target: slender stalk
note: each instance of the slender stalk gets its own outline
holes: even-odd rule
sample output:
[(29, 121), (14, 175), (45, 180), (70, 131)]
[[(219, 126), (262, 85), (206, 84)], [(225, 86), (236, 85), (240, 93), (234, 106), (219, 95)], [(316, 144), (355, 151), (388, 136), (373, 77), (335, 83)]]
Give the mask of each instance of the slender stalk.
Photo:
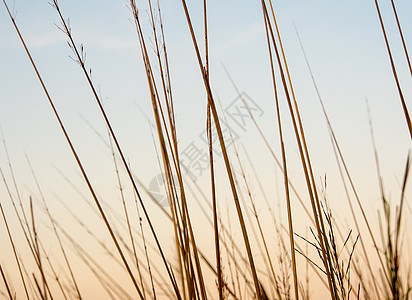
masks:
[(406, 44), (401, 27), (394, 1), (392, 0), (391, 1), (391, 3), (393, 11), (396, 21), (400, 37), (402, 42), (403, 48), (408, 65), (411, 76), (412, 78), (412, 68), (411, 63), (406, 45)]
[[(259, 134), (264, 142), (271, 155), (275, 161), (276, 165), (277, 165), (283, 174), (283, 169), (281, 160), (277, 157), (259, 125), (256, 120), (251, 110), (242, 96), (242, 94), (234, 82), (231, 76), (225, 67), (223, 66), (224, 69), (236, 92), (238, 97), (242, 100), (242, 102), (246, 109), (248, 114), (252, 121)], [(313, 225), (316, 225), (311, 214), (302, 199), (294, 185), (292, 181), (289, 179), (288, 183), (293, 192), (304, 210), (307, 216), (310, 220)]]
[[(144, 298), (133, 275), (120, 247), (107, 218), (104, 212), (83, 166), (77, 153), (74, 147), (57, 110), (41, 76), (33, 59), (30, 53), (14, 19), (5, 1), (3, 0), (4, 5), (5, 5), (11, 20), (21, 41), (23, 46), (35, 72), (45, 93), (49, 103), (57, 120), (69, 146), (89, 189), (107, 228), (112, 239), (122, 259), (136, 289), (140, 297), (140, 298)], [(67, 32), (69, 32), (69, 28), (68, 28), (66, 23), (60, 12), (58, 4), (56, 0), (54, 0), (53, 3), (58, 11), (60, 17)], [(80, 53), (76, 52), (80, 61), (81, 58)], [(71, 42), (74, 43), (70, 35)]]
[(46, 259), (54, 277), (54, 278), (58, 285), (60, 289), (65, 300), (67, 300), (67, 296), (61, 281), (59, 278), (58, 274), (57, 274), (55, 269), (52, 264), (48, 255), (47, 254), (41, 241), (39, 241), (40, 246), (42, 250), (43, 254)]
[[(59, 15), (61, 21), (64, 28), (63, 30), (69, 39), (72, 50), (73, 50), (86, 78), (95, 98), (97, 104), (104, 119), (111, 136), (112, 137), (122, 161), (125, 169), (132, 184), (133, 188), (137, 195), (147, 221), (158, 248), (172, 284), (179, 299), (181, 298), (173, 279), (172, 272), (168, 265), (161, 246), (151, 221), (145, 206), (138, 190), (130, 169), (127, 163), (126, 159), (115, 134), (107, 115), (103, 107), (99, 97), (91, 79), (90, 75), (86, 69), (83, 52), (79, 52), (71, 34), (71, 30), (63, 17), (58, 5), (57, 0), (53, 0), (53, 2)], [(127, 263), (114, 235), (112, 235), (112, 230), (109, 229), (124, 263), (129, 274), (138, 293), (141, 298), (143, 296), (131, 271)], [(107, 221), (104, 217), (108, 227), (110, 227)], [(99, 209), (102, 213), (99, 203)]]
[[(174, 187), (169, 160), (165, 139), (161, 130), (162, 126), (159, 114), (159, 109), (161, 109), (161, 105), (157, 103), (158, 98), (150, 66), (150, 63), (145, 42), (141, 28), (137, 9), (134, 1), (131, 1), (132, 10), (137, 31), (143, 59), (145, 67), (146, 75), (148, 81), (154, 114), (156, 123), (156, 127), (160, 144), (164, 168), (165, 168), (168, 197), (172, 213), (173, 226), (175, 234), (175, 241), (178, 254), (180, 276), (183, 295), (183, 299), (186, 299), (186, 292), (185, 283), (188, 283), (189, 296), (193, 290), (193, 281), (188, 279), (184, 280), (184, 274), (190, 277), (188, 269), (188, 251), (186, 251), (187, 247), (187, 236), (181, 237), (187, 232), (180, 230), (184, 225), (181, 228), (179, 214), (181, 217), (181, 210), (175, 199)], [(162, 112), (162, 119), (165, 125), (165, 120)]]
[(53, 298), (48, 283), (46, 279), (45, 273), (42, 262), (40, 250), (39, 245), (38, 234), (35, 223), (34, 212), (32, 199), (30, 196), (29, 205), (30, 203), (30, 208), (32, 227), (33, 236), (34, 244), (35, 257), (38, 269), (39, 269), (41, 276), (43, 288), (42, 296), (43, 295), (45, 299), (48, 299), (48, 294), (52, 300)]
[[(279, 136), (281, 147), (282, 158), (284, 179), (285, 195), (286, 199), (289, 229), (290, 249), (291, 247), (292, 264), (294, 283), (295, 299), (298, 300), (299, 296), (297, 274), (295, 252), (295, 247), (293, 225), (291, 208), (289, 186), (288, 182), (289, 182), (287, 167), (286, 154), (283, 137), (282, 123), (277, 92), (274, 67), (271, 49), (269, 34), (269, 19), (267, 13), (266, 7), (264, 1), (262, 0), (262, 7), (264, 15), (265, 24), (267, 41), (270, 60), (271, 72), (273, 84), (275, 99), (277, 118), (278, 124)], [(273, 47), (277, 48), (273, 42)]]
[(14, 297), (13, 296), (11, 290), (9, 286), (9, 284), (3, 271), (3, 269), (1, 265), (0, 266), (0, 272), (2, 276), (3, 281), (6, 287), (7, 292), (10, 300), (14, 300), (16, 298)]
[[(10, 230), (1, 202), (0, 203), (0, 208), (3, 220), (5, 224), (10, 243), (12, 247), (13, 251), (13, 254), (19, 270), (19, 274), (23, 284), (24, 289), (26, 296), (27, 299), (30, 299), (27, 288), (25, 279), (24, 278), (22, 271), (21, 263), (17, 255), (16, 247), (15, 246), (12, 235), (10, 231)], [(1, 264), (0, 266), (1, 268)]]
[[(400, 84), (398, 77), (398, 76), (390, 47), (386, 31), (381, 14), (379, 5), (377, 0), (374, 0), (376, 9), (384, 38), (391, 66), (392, 71), (396, 84), (401, 103), (403, 110), (405, 118), (407, 124), (411, 139), (412, 139), (412, 125), (409, 112), (404, 97)], [(400, 29), (399, 21), (398, 25)]]
[[(206, 205), (212, 210), (212, 205), (208, 201), (207, 197), (201, 189), (199, 185), (189, 177), (192, 181), (191, 180), (192, 184), (196, 187), (197, 191), (194, 191), (188, 184), (187, 186), (192, 195), (196, 201), (209, 224), (213, 227), (213, 221), (199, 200), (198, 195), (200, 195)], [(138, 184), (149, 197), (157, 206), (161, 211), (165, 215), (169, 221), (174, 222), (172, 216), (153, 196), (148, 189), (138, 178), (135, 174), (133, 174), (134, 178)], [(231, 243), (237, 255), (233, 254), (232, 260), (239, 259), (247, 264), (247, 259), (243, 257), (243, 254), (229, 234), (228, 238), (231, 239)], [(198, 250), (200, 256), (212, 272), (217, 276), (217, 272), (205, 255), (199, 248)], [(65, 179), (76, 191), (82, 198), (85, 198), (77, 188), (68, 178), (57, 169), (57, 170)], [(103, 137), (93, 128), (91, 129), (95, 132), (100, 139), (104, 144), (104, 145), (110, 149), (110, 145), (106, 143)], [(220, 227), (224, 233), (228, 234), (228, 230), (225, 226), (223, 221), (219, 218)], [(236, 298), (233, 291), (228, 287), (226, 283), (223, 283), (225, 288), (232, 296)], [(155, 128), (155, 125), (151, 123), (148, 117), (142, 111), (149, 123), (151, 128)], [(219, 240), (225, 245), (226, 243), (221, 233), (219, 236)], [(71, 214), (79, 223), (82, 223), (76, 216), (72, 211)], [(82, 227), (91, 234), (92, 234), (83, 223)], [(70, 209), (62, 202), (62, 203), (70, 213)], [(156, 154), (159, 161), (159, 157), (157, 154), (158, 151), (156, 150)], [(88, 125), (92, 127), (92, 125), (88, 123)], [(157, 150), (155, 142), (154, 146)], [(152, 133), (152, 137), (154, 141), (154, 138)], [(159, 168), (160, 166), (160, 160), (159, 162)], [(232, 255), (230, 252), (229, 255)], [(247, 286), (249, 287), (249, 283)]]
[[(110, 136), (109, 132), (109, 137), (110, 149), (112, 154), (113, 162), (115, 169), (116, 177), (119, 189), (122, 202), (123, 210), (125, 216), (128, 232), (130, 238), (130, 242), (132, 246), (134, 261), (135, 259), (136, 268), (138, 272), (140, 283), (142, 288), (142, 292), (144, 299), (145, 300), (146, 300), (146, 295), (144, 286), (137, 256), (135, 244), (133, 235), (129, 216), (126, 205), (125, 196), (123, 190), (122, 183), (120, 177), (119, 172), (112, 141), (110, 137)], [(154, 297), (156, 298), (155, 295), (154, 293)]]
[[(332, 299), (336, 299), (336, 285), (334, 276), (331, 256), (327, 244), (327, 240), (325, 228), (321, 211), (320, 203), (314, 177), (305, 135), (297, 102), (295, 95), (285, 54), (271, 0), (269, 0), (270, 6), (278, 40), (287, 77), (290, 90), (290, 96), (288, 90), (284, 72), (281, 65), (281, 61), (276, 47), (275, 47), (280, 71), (292, 121), (298, 146), (309, 194), (311, 200), (312, 208), (315, 220), (324, 263), (330, 287), (330, 291)], [(294, 109), (292, 108), (291, 101), (291, 97), (294, 105)], [(274, 38), (272, 32), (272, 38), (274, 45), (275, 43)], [(299, 130), (296, 123), (296, 122), (296, 118), (299, 126)]]
[(30, 168), (33, 177), (41, 197), (41, 199), (48, 217), (51, 223), (53, 230), (54, 233), (58, 241), (59, 246), (70, 274), (73, 283), (78, 297), (81, 300), (82, 298), (77, 282), (76, 278), (75, 277), (65, 250), (63, 246), (62, 242), (58, 233), (52, 217), (45, 200), (42, 190), (35, 174), (32, 165), (26, 153), (26, 159)]
[[(218, 218), (216, 198), (215, 175), (214, 166), (212, 130), (210, 102), (208, 98), (207, 105), (207, 133), (209, 145), (209, 157), (210, 169), (211, 191), (212, 202), (213, 218), (213, 225), (215, 241), (215, 247), (216, 265), (218, 281), (218, 291), (219, 299), (223, 300), (223, 285), (220, 248)], [(208, 36), (207, 8), (207, 0), (203, 0), (204, 20), (204, 29), (205, 51), (205, 66), (207, 79), (210, 83), (209, 55)]]
[(30, 236), (30, 231), (28, 219), (24, 210), (20, 193), (19, 187), (18, 187), (14, 171), (9, 154), (4, 135), (0, 126), (0, 130), (2, 135), (2, 141), (4, 148), (11, 177), (14, 188), (17, 196), (17, 200), (19, 204), (21, 212), (19, 213), (17, 209), (16, 202), (13, 197), (11, 193), (11, 189), (7, 183), (4, 175), (1, 169), (0, 170), (2, 177), (14, 209), (16, 215), (19, 221), (19, 223), (26, 239), (26, 241), (33, 255), (34, 255), (34, 251), (33, 246), (34, 243), (31, 234)]
[(201, 71), (209, 102), (218, 135), (221, 148), (230, 185), (238, 216), (247, 253), (250, 267), (256, 291), (256, 296), (258, 300), (262, 299), (260, 290), (260, 286), (256, 271), (254, 260), (244, 219), (239, 200), (237, 189), (234, 180), (225, 144), (220, 123), (212, 93), (202, 60), (189, 13), (185, 0), (182, 0), (182, 3), (187, 21), (198, 61), (199, 67)]
[[(262, 226), (256, 207), (255, 202), (253, 198), (251, 189), (248, 181), (246, 178), (246, 174), (240, 159), (238, 151), (236, 145), (234, 145), (234, 149), (238, 162), (243, 180), (245, 184), (249, 200), (252, 207), (253, 216), (255, 217), (256, 223), (258, 226), (259, 234), (264, 246), (264, 251), (261, 250), (260, 242), (259, 244), (257, 234), (255, 234), (257, 240), (257, 244), (260, 250), (260, 252), (265, 253), (267, 261), (265, 259), (265, 264), (270, 274), (278, 297), (281, 298), (281, 294), (276, 275), (274, 269), (272, 261), (267, 244), (266, 239), (264, 235)], [(251, 226), (252, 230), (255, 227)], [(232, 135), (230, 131), (231, 137)]]
[[(112, 276), (106, 271), (102, 265), (93, 258), (91, 254), (90, 254), (77, 243), (59, 223), (55, 219), (55, 224), (62, 233), (64, 237), (68, 240), (71, 246), (77, 254), (82, 260), (92, 271), (95, 276), (99, 272), (101, 273), (100, 277), (104, 276), (107, 279), (103, 279), (107, 286), (111, 286), (112, 291), (116, 291), (114, 293), (120, 297), (128, 299), (133, 299), (128, 294)], [(115, 259), (115, 261), (119, 266), (123, 267), (122, 262)], [(96, 238), (94, 235), (93, 237), (95, 240)], [(69, 210), (70, 214), (72, 212)]]
[(43, 294), (43, 293), (40, 286), (38, 281), (37, 278), (36, 278), (34, 273), (32, 274), (33, 278), (33, 279), (35, 283), (35, 285), (39, 294), (40, 294), (40, 298), (43, 300), (47, 300), (47, 296)]
[[(378, 248), (373, 235), (367, 218), (362, 205), (359, 198), (353, 182), (342, 153), (336, 136), (327, 112), (321, 95), (313, 73), (307, 56), (298, 32), (296, 31), (298, 38), (305, 60), (307, 66), (319, 101), (328, 127), (330, 137), (332, 144), (335, 157), (344, 188), (346, 196), (357, 231), (360, 232), (360, 227), (354, 211), (353, 205), (349, 195), (349, 192), (346, 184), (341, 166), (339, 162), (339, 158), (341, 160), (347, 176), (350, 182), (351, 187), (355, 195), (358, 204), (360, 208), (365, 222), (368, 227), (368, 232), (372, 239), (380, 261), (382, 268), (384, 269), (383, 265)], [(376, 295), (379, 295), (378, 289), (376, 281), (371, 265), (368, 253), (364, 242), (364, 238), (360, 235), (360, 240), (362, 249), (369, 273), (370, 274)]]
[(143, 229), (142, 220), (139, 208), (138, 209), (138, 204), (136, 195), (134, 193), (134, 197), (136, 209), (138, 214), (140, 231), (143, 242), (144, 253), (145, 255), (147, 265), (147, 269), (148, 271), (152, 289), (154, 299), (156, 299), (156, 293), (155, 286), (153, 281), (153, 277), (152, 273), (150, 260), (149, 258), (146, 240)]

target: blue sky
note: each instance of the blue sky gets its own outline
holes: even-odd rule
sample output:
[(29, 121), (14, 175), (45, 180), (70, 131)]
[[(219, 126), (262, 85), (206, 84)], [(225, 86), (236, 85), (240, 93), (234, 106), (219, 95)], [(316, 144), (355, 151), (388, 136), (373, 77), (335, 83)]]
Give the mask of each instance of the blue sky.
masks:
[[(295, 24), (304, 45), (319, 87), (342, 147), (365, 201), (370, 202), (369, 213), (375, 217), (378, 206), (378, 188), (369, 131), (365, 100), (369, 100), (384, 175), (395, 202), (399, 193), (397, 179), (401, 179), (410, 142), (373, 1), (326, 1), (280, 1), (274, 3), (284, 45), (318, 177), (328, 174), (331, 197), (337, 196), (331, 207), (346, 208), (326, 126), (294, 28)], [(83, 43), (87, 54), (87, 66), (91, 68), (95, 84), (99, 86), (106, 109), (135, 172), (147, 185), (159, 172), (149, 125), (138, 106), (151, 118), (151, 105), (137, 38), (126, 1), (76, 1), (61, 1), (61, 9), (70, 22), (77, 44)], [(0, 122), (20, 184), (25, 187), (34, 185), (23, 153), (28, 154), (48, 194), (59, 193), (70, 196), (73, 192), (57, 174), (55, 166), (71, 177), (83, 187), (77, 169), (55, 119), (2, 4), (0, 10)], [(115, 181), (110, 160), (110, 153), (88, 124), (106, 137), (104, 124), (79, 68), (70, 58), (71, 53), (64, 35), (55, 25), (59, 22), (56, 13), (46, 0), (15, 0), (16, 20), (68, 130), (97, 187), (106, 195), (116, 197)], [(225, 109), (237, 96), (221, 64), (226, 67), (239, 89), (256, 102), (264, 113), (259, 121), (276, 153), (280, 155), (268, 58), (260, 1), (242, 1), (229, 0), (209, 2), (209, 24), (212, 88)], [(180, 1), (161, 1), (175, 99), (177, 126), (181, 150), (198, 139), (205, 126), (205, 93)], [(274, 175), (279, 177), (267, 150), (253, 127), (239, 133), (240, 141), (252, 154), (269, 190), (273, 188)], [(381, 6), (407, 104), (412, 96), (411, 82), (388, 0)], [(287, 140), (291, 176), (302, 186), (300, 166), (290, 124), (286, 120)], [(396, 2), (407, 45), (412, 42), (412, 2), (402, 0)], [(202, 1), (193, 1), (189, 6), (198, 38), (202, 36)], [(146, 34), (150, 37), (146, 1), (140, 0), (138, 6)], [(0, 168), (7, 170), (6, 153), (0, 148)], [(22, 188), (27, 198), (31, 193), (30, 188)], [(63, 211), (58, 204), (51, 204), (57, 212)], [(282, 106), (282, 115), (287, 116), (286, 106)], [(4, 198), (3, 187), (0, 194)]]
[[(394, 157), (404, 162), (407, 147), (394, 145), (406, 141), (407, 133), (389, 64), (373, 1), (314, 1), (310, 3), (304, 1), (280, 2), (276, 4), (278, 20), (300, 105), (309, 135), (313, 140), (314, 154), (323, 159), (322, 149), (330, 149), (325, 123), (306, 67), (293, 24), (297, 27), (304, 45), (325, 103), (342, 141), (350, 150), (362, 142), (365, 156), (370, 158), (369, 137), (365, 104), (365, 98), (369, 98), (379, 146), (390, 154), (402, 151)], [(138, 141), (127, 137), (134, 132), (125, 128), (136, 128), (148, 154), (152, 149), (150, 135), (140, 133), (138, 128), (147, 126), (137, 108), (136, 103), (151, 117), (150, 103), (147, 99), (147, 89), (137, 39), (126, 3), (107, 1), (61, 3), (62, 11), (70, 21), (76, 41), (84, 44), (87, 55), (87, 64), (92, 70), (93, 78), (100, 88), (107, 108), (114, 124), (133, 152)], [(225, 105), (235, 98), (236, 94), (225, 74), (222, 64), (226, 67), (240, 89), (259, 102), (266, 114), (262, 124), (271, 136), (275, 134), (273, 118), (274, 110), (266, 44), (260, 7), (258, 2), (223, 1), (209, 3), (210, 44), (212, 81), (215, 92)], [(67, 150), (53, 116), (4, 9), (1, 9), (1, 67), (1, 123), (10, 147), (20, 154), (23, 150), (46, 161), (58, 152)], [(79, 145), (88, 140), (81, 114), (98, 127), (103, 125), (79, 68), (69, 57), (71, 53), (65, 41), (65, 37), (56, 27), (57, 15), (47, 1), (15, 1), (17, 21), (56, 103), (74, 139), (79, 139)], [(185, 146), (204, 128), (205, 109), (198, 95), (204, 95), (201, 79), (181, 7), (178, 1), (170, 1), (162, 4), (178, 118), (182, 122), (180, 137)], [(405, 93), (410, 92), (407, 72), (389, 5), (384, 3), (382, 9)], [(397, 5), (406, 40), (410, 37), (409, 3), (401, 0)], [(198, 37), (202, 34), (201, 5), (195, 3), (190, 6)], [(139, 4), (143, 21), (148, 21), (146, 5), (143, 0)], [(47, 148), (54, 149), (42, 158)], [(192, 127), (183, 126), (188, 122), (194, 122)], [(274, 145), (278, 139), (273, 137)]]

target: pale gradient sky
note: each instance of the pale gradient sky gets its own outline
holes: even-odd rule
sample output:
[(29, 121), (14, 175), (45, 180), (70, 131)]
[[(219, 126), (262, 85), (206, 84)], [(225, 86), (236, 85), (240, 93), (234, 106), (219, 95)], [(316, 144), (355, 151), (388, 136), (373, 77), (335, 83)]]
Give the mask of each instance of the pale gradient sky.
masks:
[[(294, 23), (303, 42), (321, 93), (355, 182), (369, 214), (374, 221), (381, 206), (367, 117), (365, 99), (369, 101), (388, 196), (396, 204), (399, 198), (399, 187), (397, 180), (401, 181), (410, 144), (410, 140), (393, 77), (373, 1), (348, 0), (274, 1), (279, 26), (304, 124), (317, 178), (327, 176), (329, 205), (338, 212), (339, 222), (352, 222), (349, 213), (323, 115), (294, 29)], [(69, 19), (77, 44), (83, 43), (87, 54), (86, 65), (92, 69), (93, 81), (99, 86), (108, 115), (136, 175), (147, 185), (159, 172), (149, 125), (138, 106), (152, 119), (151, 104), (137, 37), (126, 1), (69, 0), (59, 2), (65, 17)], [(29, 156), (53, 211), (64, 224), (72, 224), (73, 220), (56, 200), (56, 193), (81, 217), (88, 218), (90, 211), (56, 169), (61, 170), (88, 196), (76, 165), (2, 3), (0, 10), (0, 122), (24, 202), (31, 195), (38, 195), (24, 152)], [(87, 123), (91, 124), (107, 140), (104, 124), (80, 69), (69, 57), (71, 53), (63, 33), (56, 28), (58, 16), (47, 0), (15, 0), (16, 20), (66, 126), (97, 189), (106, 201), (119, 200), (110, 152)], [(258, 120), (276, 154), (280, 156), (274, 101), (260, 1), (208, 1), (212, 90), (225, 109), (237, 96), (221, 64), (226, 67), (241, 92), (245, 92), (264, 112)], [(181, 150), (193, 142), (202, 146), (199, 136), (205, 128), (206, 104), (204, 88), (181, 4), (175, 0), (160, 1), (170, 62), (178, 133)], [(245, 131), (237, 128), (240, 143), (246, 147), (270, 195), (282, 194), (281, 173), (274, 163), (253, 125), (249, 123)], [(381, 7), (406, 101), (411, 104), (412, 85), (388, 0)], [(291, 178), (302, 192), (304, 187), (298, 152), (289, 121), (286, 121), (286, 141)], [(406, 42), (412, 48), (412, 1), (401, 0), (396, 3)], [(192, 1), (189, 6), (198, 38), (202, 37), (202, 1)], [(13, 225), (18, 228), (3, 184), (0, 189), (0, 197)], [(150, 37), (146, 1), (138, 0), (138, 5), (146, 34)], [(0, 147), (0, 166), (10, 180), (5, 150)], [(296, 221), (297, 231), (304, 235), (307, 223)], [(301, 220), (302, 210), (295, 202), (296, 219)], [(273, 204), (276, 208), (280, 200), (283, 211), (279, 213), (286, 220), (283, 201), (278, 199)], [(207, 176), (203, 175), (199, 181), (207, 192)], [(6, 243), (5, 232), (1, 224), (1, 244)], [(100, 222), (90, 217), (90, 226), (101, 226)], [(161, 216), (154, 206), (149, 205), (155, 216)], [(287, 116), (286, 106), (282, 103), (283, 117)], [(44, 217), (43, 229), (47, 231), (48, 222)], [(193, 225), (202, 232), (201, 223)], [(263, 201), (257, 205), (264, 211)], [(195, 206), (194, 215), (201, 214)], [(115, 205), (120, 212), (120, 202)]]

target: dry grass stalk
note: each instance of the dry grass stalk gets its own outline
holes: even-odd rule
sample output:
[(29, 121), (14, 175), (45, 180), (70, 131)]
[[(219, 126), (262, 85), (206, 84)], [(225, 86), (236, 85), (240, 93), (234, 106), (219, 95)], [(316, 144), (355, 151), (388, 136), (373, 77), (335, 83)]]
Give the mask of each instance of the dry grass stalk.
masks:
[(3, 269), (1, 265), (0, 266), (0, 272), (2, 276), (3, 281), (6, 287), (7, 293), (9, 297), (10, 300), (14, 300), (15, 299), (15, 295), (14, 297), (13, 294), (8, 282), (8, 281), (3, 271)]
[(184, 9), (192, 40), (198, 61), (199, 67), (201, 71), (210, 106), (214, 120), (224, 160), (228, 178), (229, 179), (233, 197), (235, 204), (242, 233), (248, 257), (250, 268), (255, 286), (257, 299), (261, 300), (262, 299), (258, 277), (257, 277), (255, 265), (251, 248), (248, 235), (246, 228), (237, 190), (231, 168), (225, 144), (222, 133), (222, 131), (214, 100), (205, 69), (200, 53), (197, 41), (191, 21), (188, 9), (185, 0), (182, 0), (182, 4)]
[[(385, 27), (383, 21), (379, 5), (378, 0), (374, 0), (377, 13), (381, 27), (385, 42), (390, 62), (393, 75), (397, 88), (405, 118), (410, 135), (412, 140), (412, 125), (409, 112), (407, 106), (399, 80), (394, 61), (391, 49), (389, 43)], [(408, 60), (409, 66), (410, 67), (409, 57), (404, 42), (401, 28), (397, 17), (396, 10), (392, 0), (393, 9), (395, 13), (399, 31), (401, 35), (404, 48), (406, 56)], [(411, 70), (411, 76), (412, 74), (412, 68)]]

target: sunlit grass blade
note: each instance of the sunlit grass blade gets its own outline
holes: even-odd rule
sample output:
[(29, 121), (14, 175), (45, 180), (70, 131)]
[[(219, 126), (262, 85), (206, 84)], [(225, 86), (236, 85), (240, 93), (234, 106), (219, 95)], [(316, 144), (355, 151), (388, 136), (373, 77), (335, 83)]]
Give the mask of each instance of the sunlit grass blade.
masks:
[[(379, 5), (378, 0), (374, 0), (377, 13), (381, 27), (381, 28), (384, 38), (390, 62), (393, 75), (397, 88), (405, 118), (410, 135), (410, 136), (412, 140), (412, 125), (409, 112), (399, 80), (394, 61), (392, 51), (390, 47), (388, 39), (387, 34), (383, 21)], [(398, 21), (398, 25), (401, 33), (399, 22)], [(406, 53), (407, 57), (408, 57), (407, 50)], [(409, 68), (410, 68), (410, 64), (409, 64)], [(408, 58), (408, 64), (409, 60)]]
[[(215, 179), (214, 161), (213, 148), (212, 127), (210, 102), (208, 98), (207, 105), (207, 134), (209, 146), (209, 153), (210, 175), (210, 180), (213, 216), (213, 223), (215, 242), (215, 249), (216, 265), (218, 281), (218, 291), (219, 299), (223, 300), (223, 283), (221, 261), (221, 254), (219, 236), (219, 225), (217, 207), (217, 202)], [(209, 56), (208, 35), (207, 8), (207, 1), (205, 0), (203, 1), (204, 19), (204, 28), (205, 50), (205, 64), (207, 80), (210, 82)]]
[(15, 298), (16, 297), (12, 295), (16, 293), (13, 293), (11, 289), (7, 279), (3, 271), (3, 269), (1, 265), (0, 266), (0, 272), (4, 283), (6, 287), (7, 293), (9, 297), (10, 300), (14, 300)]
[(395, 4), (396, 3), (392, 0), (391, 1), (391, 3), (393, 11), (396, 21), (399, 34), (401, 39), (404, 52), (408, 65), (411, 76), (412, 78), (412, 68), (410, 59), (403, 33), (403, 31), (401, 27), (400, 22)]

